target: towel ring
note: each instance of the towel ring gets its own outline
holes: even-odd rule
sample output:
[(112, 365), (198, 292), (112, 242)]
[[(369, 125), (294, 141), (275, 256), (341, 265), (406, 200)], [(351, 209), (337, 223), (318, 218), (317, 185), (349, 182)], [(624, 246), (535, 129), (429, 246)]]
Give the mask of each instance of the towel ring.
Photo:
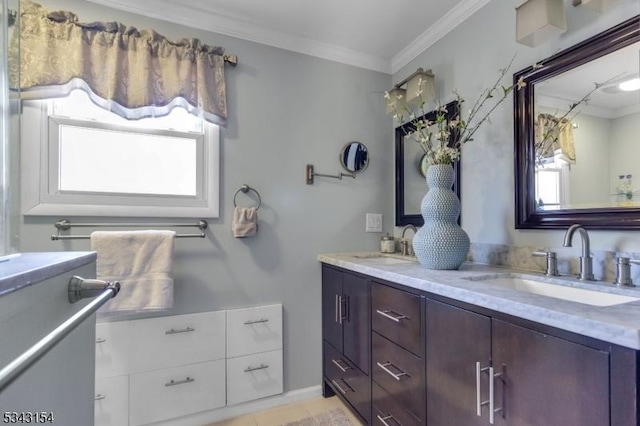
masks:
[(255, 193), (258, 198), (258, 204), (256, 208), (257, 211), (260, 208), (261, 204), (261, 197), (258, 191), (248, 185), (244, 184), (241, 188), (236, 191), (233, 198), (234, 207), (237, 207), (236, 199), (237, 195), (241, 192), (246, 194), (247, 192), (252, 191)]

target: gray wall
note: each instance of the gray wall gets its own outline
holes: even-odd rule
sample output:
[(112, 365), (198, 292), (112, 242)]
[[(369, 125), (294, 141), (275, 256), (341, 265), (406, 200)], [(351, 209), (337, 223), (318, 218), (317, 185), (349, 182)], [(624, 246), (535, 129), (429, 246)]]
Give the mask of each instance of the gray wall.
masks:
[[(640, 164), (638, 161), (638, 143), (640, 140), (640, 113), (636, 113), (620, 117), (612, 120), (612, 134), (611, 139), (613, 142), (611, 158), (611, 187), (615, 189), (618, 184), (618, 176), (622, 174), (626, 175), (631, 174), (633, 177), (633, 184), (635, 192), (640, 188)], [(633, 201), (639, 202), (638, 192)]]
[[(640, 2), (636, 0), (619, 0), (609, 11), (598, 13), (584, 7), (573, 7), (569, 1), (565, 2), (569, 31), (536, 49), (515, 43), (515, 3), (511, 1), (493, 0), (392, 76), (394, 82), (401, 80), (419, 67), (431, 68), (436, 76), (436, 84), (443, 103), (452, 100), (451, 91), (456, 88), (471, 105), (483, 89), (490, 87), (501, 69), (516, 55), (509, 75), (534, 63), (640, 13)], [(494, 113), (489, 124), (484, 126), (462, 150), (462, 226), (468, 232), (472, 242), (520, 245), (561, 247), (563, 231), (522, 231), (514, 229), (514, 179), (513, 102), (507, 99)], [(640, 239), (633, 233), (594, 231), (591, 240), (593, 249), (614, 249), (634, 251), (640, 249)]]
[[(365, 233), (365, 213), (383, 213), (385, 231), (391, 231), (393, 224), (393, 137), (391, 119), (385, 115), (382, 94), (391, 84), (390, 76), (186, 27), (109, 9), (78, 0), (42, 0), (41, 4), (52, 10), (62, 9), (74, 11), (82, 22), (116, 20), (140, 28), (152, 28), (170, 38), (197, 37), (209, 44), (225, 46), (227, 52), (240, 56), (237, 68), (227, 67), (227, 94), (229, 109), (229, 127), (221, 132), (221, 217), (211, 221), (207, 239), (183, 239), (176, 242), (175, 283), (175, 307), (170, 313), (174, 314), (276, 303), (284, 304), (285, 391), (321, 384), (321, 358), (320, 265), (317, 260), (318, 253), (379, 249), (380, 234)], [(258, 236), (246, 239), (234, 239), (230, 231), (234, 193), (244, 182), (258, 189), (262, 197)], [(341, 170), (337, 157), (343, 145), (352, 140), (362, 141), (368, 146), (371, 156), (369, 168), (355, 179), (338, 180), (318, 178), (312, 187), (305, 184), (305, 165), (314, 164), (317, 172), (333, 174)], [(52, 242), (49, 236), (58, 217), (24, 218), (20, 231), (20, 251), (86, 250), (90, 246), (87, 240)], [(238, 201), (248, 201), (240, 193)], [(76, 234), (92, 230), (79, 229)]]

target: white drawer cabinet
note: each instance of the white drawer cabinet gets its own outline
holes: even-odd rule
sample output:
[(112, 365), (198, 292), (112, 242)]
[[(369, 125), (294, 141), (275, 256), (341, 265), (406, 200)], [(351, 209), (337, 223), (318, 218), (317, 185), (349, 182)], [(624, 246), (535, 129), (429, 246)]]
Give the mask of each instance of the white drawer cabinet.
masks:
[(219, 360), (164, 369), (143, 373), (131, 374), (130, 379), (130, 426), (141, 425), (225, 406), (225, 360)]
[(130, 373), (147, 371), (179, 365), (190, 364), (225, 358), (225, 311), (199, 313), (162, 317), (131, 321), (131, 359)]
[(130, 321), (123, 321), (117, 322), (100, 323), (96, 324), (96, 341), (95, 354), (96, 364), (95, 368), (96, 379), (128, 374), (130, 357), (128, 355), (130, 344)]
[(272, 305), (253, 308), (230, 310), (227, 311), (227, 358), (231, 358), (245, 355), (282, 349), (282, 305)]
[(98, 379), (95, 384), (95, 419), (94, 426), (124, 426), (128, 425), (129, 401), (129, 375), (122, 375), (113, 377)]
[(281, 393), (283, 392), (283, 367), (282, 350), (267, 352), (227, 359), (227, 404), (232, 405)]

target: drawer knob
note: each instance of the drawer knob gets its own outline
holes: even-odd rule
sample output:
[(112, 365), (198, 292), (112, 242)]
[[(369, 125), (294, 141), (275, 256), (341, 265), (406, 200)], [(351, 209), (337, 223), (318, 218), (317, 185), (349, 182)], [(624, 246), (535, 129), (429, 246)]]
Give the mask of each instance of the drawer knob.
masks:
[(269, 321), (269, 319), (263, 318), (262, 319), (256, 320), (251, 320), (244, 322), (244, 325), (251, 325), (261, 323), (265, 323)]
[(96, 394), (94, 398), (94, 401), (97, 401), (106, 399), (106, 396), (101, 394)]
[(183, 384), (190, 383), (194, 382), (196, 380), (193, 378), (187, 377), (185, 378), (187, 379), (174, 381), (175, 380), (170, 380), (170, 382), (166, 383), (165, 384), (166, 387), (179, 385)]
[(411, 319), (407, 316), (402, 314), (400, 314), (391, 310), (376, 310), (377, 314), (381, 315), (384, 317), (394, 321), (395, 322), (399, 323), (404, 319)]
[[(392, 363), (391, 362), (387, 362), (383, 363), (377, 362), (377, 365), (384, 371), (390, 375), (395, 379), (399, 381), (400, 381), (402, 376), (408, 376), (408, 373), (407, 373), (403, 371)], [(395, 373), (391, 371), (388, 367), (392, 367), (399, 371), (399, 373)]]
[(269, 366), (264, 364), (260, 364), (260, 366), (256, 367), (248, 367), (245, 369), (244, 370), (245, 373), (269, 368)]
[(195, 328), (189, 327), (184, 328), (186, 329), (180, 329), (176, 330), (172, 328), (172, 329), (165, 331), (166, 336), (167, 335), (183, 333), (191, 332), (195, 331)]

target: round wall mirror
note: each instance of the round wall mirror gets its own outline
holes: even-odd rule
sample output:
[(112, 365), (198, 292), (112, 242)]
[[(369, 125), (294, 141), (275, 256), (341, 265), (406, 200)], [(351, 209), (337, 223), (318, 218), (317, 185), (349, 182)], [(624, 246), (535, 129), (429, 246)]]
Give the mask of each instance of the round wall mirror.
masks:
[(363, 143), (354, 141), (346, 144), (342, 150), (340, 156), (340, 162), (344, 169), (354, 174), (360, 173), (366, 169), (369, 161), (367, 148)]
[(426, 173), (428, 168), (430, 164), (428, 159), (427, 154), (423, 154), (419, 159), (417, 163), (417, 169), (422, 176), (426, 178)]

